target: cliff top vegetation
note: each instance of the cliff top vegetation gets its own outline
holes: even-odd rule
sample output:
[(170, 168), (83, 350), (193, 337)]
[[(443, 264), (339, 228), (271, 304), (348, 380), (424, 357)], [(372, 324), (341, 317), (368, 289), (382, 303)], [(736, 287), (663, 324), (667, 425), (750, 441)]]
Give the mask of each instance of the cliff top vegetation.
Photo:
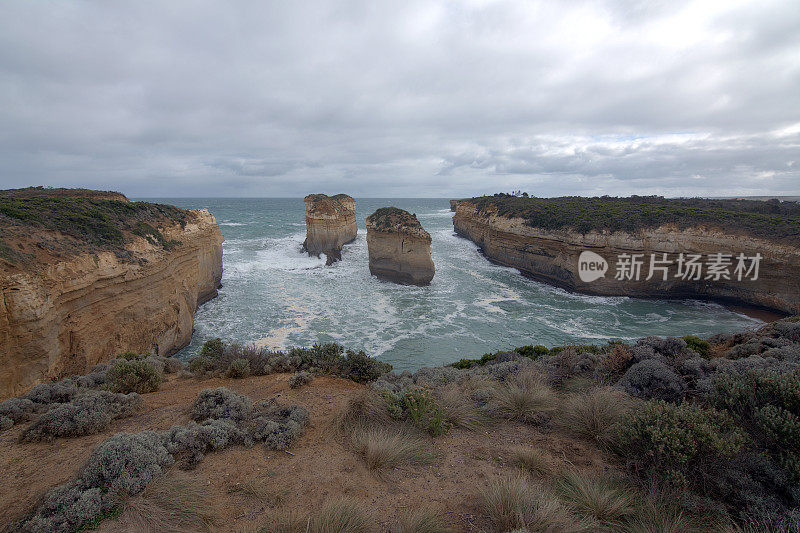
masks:
[(585, 233), (592, 230), (621, 231), (633, 231), (646, 228), (653, 228), (666, 224), (673, 224), (681, 228), (696, 226), (709, 226), (779, 241), (796, 243), (800, 235), (800, 203), (792, 202), (722, 199), (682, 198), (669, 199), (661, 196), (601, 197), (583, 197), (573, 196), (553, 198), (524, 197), (500, 193), (492, 196), (476, 197), (468, 200), (477, 206), (479, 212), (485, 214), (495, 212), (501, 216), (524, 218), (529, 226), (550, 229), (570, 229)]
[(367, 225), (379, 231), (401, 231), (415, 233), (419, 233), (423, 236), (429, 236), (417, 219), (416, 215), (395, 207), (384, 207), (377, 210), (367, 218)]
[[(176, 243), (167, 240), (157, 228), (162, 225), (178, 223), (184, 226), (187, 220), (187, 211), (169, 205), (130, 201), (121, 194), (81, 189), (49, 189), (32, 187), (24, 189), (0, 191), (0, 250), (2, 257), (12, 263), (24, 260), (25, 254), (17, 251), (8, 244), (21, 235), (29, 235), (28, 227), (36, 227), (59, 232), (79, 241), (71, 245), (86, 246), (92, 249), (120, 249), (126, 240), (126, 234), (139, 235), (154, 244), (167, 248)], [(59, 241), (58, 245), (51, 243), (55, 248), (63, 248), (67, 243)]]
[(346, 214), (352, 214), (353, 210), (350, 206), (346, 206), (343, 202), (356, 202), (351, 196), (344, 194), (338, 194), (331, 196), (321, 193), (308, 195), (303, 199), (307, 202), (312, 202), (311, 209), (312, 212), (322, 214), (337, 214), (341, 215)]

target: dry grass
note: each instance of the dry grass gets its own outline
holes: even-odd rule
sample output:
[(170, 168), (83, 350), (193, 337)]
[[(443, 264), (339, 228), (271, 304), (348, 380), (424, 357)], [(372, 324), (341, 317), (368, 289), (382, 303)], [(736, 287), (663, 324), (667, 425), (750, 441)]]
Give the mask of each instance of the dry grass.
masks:
[(555, 417), (556, 424), (566, 431), (574, 435), (604, 446), (610, 442), (618, 425), (622, 419), (631, 409), (634, 401), (624, 392), (608, 387), (592, 389), (581, 393), (569, 395), (559, 408)]
[(557, 491), (562, 500), (572, 509), (579, 514), (592, 518), (605, 525), (614, 526), (619, 526), (625, 518), (633, 514), (635, 510), (633, 493), (613, 480), (602, 477), (596, 478), (584, 477), (574, 470), (562, 475), (557, 484)]
[(257, 529), (258, 533), (368, 533), (375, 530), (373, 518), (360, 502), (345, 499), (328, 502), (320, 510), (303, 517), (293, 515), (277, 516), (270, 517), (267, 522)]
[(719, 524), (708, 521), (704, 521), (690, 515), (678, 508), (673, 506), (652, 504), (644, 504), (635, 514), (627, 520), (625, 525), (619, 530), (629, 533), (702, 533), (721, 530)]
[(501, 479), (493, 483), (483, 492), (484, 508), (497, 531), (509, 531), (521, 528), (531, 533), (540, 532), (581, 532), (596, 531), (598, 523), (574, 515), (566, 508), (548, 491), (542, 487), (529, 484), (525, 478), (520, 475)]
[(437, 397), (437, 402), (444, 411), (447, 419), (453, 426), (469, 430), (474, 431), (489, 424), (491, 420), (483, 407), (477, 404), (469, 398), (468, 391), (453, 387), (448, 387), (440, 392)]
[(371, 390), (364, 390), (355, 394), (348, 402), (344, 409), (336, 416), (334, 423), (337, 430), (346, 434), (358, 428), (385, 426), (394, 424), (388, 410), (387, 401), (379, 394)]
[(167, 531), (181, 533), (209, 531), (209, 526), (214, 514), (210, 496), (205, 488), (189, 477), (172, 473), (152, 480), (142, 493), (125, 499), (122, 504), (122, 513), (114, 522), (107, 524), (115, 531), (138, 533), (160, 532)]
[(397, 533), (452, 533), (453, 531), (435, 511), (423, 508), (412, 512), (402, 517), (398, 526), (396, 529)]
[(552, 474), (554, 469), (552, 457), (541, 449), (529, 446), (516, 446), (509, 449), (510, 457), (511, 462), (515, 464), (530, 474), (538, 476), (548, 476)]
[(496, 415), (509, 419), (531, 423), (538, 421), (542, 413), (552, 411), (555, 407), (557, 398), (554, 392), (543, 382), (538, 374), (531, 371), (523, 371), (496, 386), (492, 407)]
[(436, 458), (435, 452), (424, 438), (408, 434), (404, 432), (383, 427), (371, 427), (367, 428), (358, 428), (353, 431), (351, 438), (355, 450), (364, 460), (370, 470), (377, 470), (397, 467), (404, 464), (427, 464), (433, 462)]

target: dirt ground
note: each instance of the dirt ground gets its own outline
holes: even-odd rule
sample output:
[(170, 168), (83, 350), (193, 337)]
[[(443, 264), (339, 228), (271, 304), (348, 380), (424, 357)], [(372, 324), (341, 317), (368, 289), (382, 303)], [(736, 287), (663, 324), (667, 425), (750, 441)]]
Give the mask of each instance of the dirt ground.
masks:
[[(189, 474), (208, 487), (214, 496), (215, 516), (213, 531), (252, 531), (270, 515), (292, 513), (301, 515), (319, 508), (325, 501), (346, 497), (362, 501), (386, 531), (407, 511), (425, 506), (437, 511), (458, 531), (480, 531), (489, 528), (480, 511), (480, 492), (492, 478), (514, 471), (506, 460), (508, 448), (515, 445), (532, 445), (550, 452), (557, 460), (586, 472), (612, 468), (595, 448), (553, 432), (521, 424), (502, 423), (477, 432), (456, 429), (431, 441), (441, 459), (430, 465), (397, 468), (379, 476), (369, 471), (360, 459), (337, 439), (331, 429), (334, 416), (362, 386), (339, 378), (320, 377), (300, 390), (287, 387), (288, 373), (242, 379), (170, 379), (156, 392), (144, 395), (144, 407), (136, 416), (116, 421), (100, 434), (45, 443), (18, 443), (18, 439), (27, 424), (22, 424), (0, 434), (0, 531), (31, 509), (47, 490), (69, 480), (80, 469), (95, 446), (115, 433), (167, 429), (173, 425), (189, 423), (188, 408), (202, 389), (224, 386), (258, 400), (276, 397), (281, 404), (301, 404), (312, 414), (306, 431), (287, 453), (269, 450), (259, 445), (249, 448), (235, 446), (209, 455)], [(235, 489), (254, 485), (260, 488), (258, 495)], [(101, 530), (113, 531), (113, 522), (106, 522)]]

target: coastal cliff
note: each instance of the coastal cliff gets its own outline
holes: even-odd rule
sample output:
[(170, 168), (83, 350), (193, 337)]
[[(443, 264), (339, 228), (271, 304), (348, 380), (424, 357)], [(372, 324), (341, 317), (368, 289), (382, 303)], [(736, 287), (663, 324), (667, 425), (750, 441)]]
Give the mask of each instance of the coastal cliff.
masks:
[(356, 210), (356, 201), (348, 195), (340, 194), (330, 197), (324, 194), (313, 194), (305, 197), (306, 237), (303, 247), (309, 254), (318, 256), (323, 252), (326, 256), (328, 265), (341, 259), (341, 249), (343, 245), (352, 242), (356, 237), (357, 233)]
[(194, 313), (199, 305), (216, 296), (222, 273), (222, 235), (214, 218), (207, 210), (187, 210), (107, 196), (37, 195), (17, 197), (2, 191), (0, 195), (0, 306), (0, 398), (19, 393), (40, 382), (88, 371), (92, 366), (125, 351), (168, 355), (187, 345), (191, 339)]
[[(760, 307), (784, 313), (800, 313), (800, 247), (791, 236), (791, 227), (785, 232), (789, 237), (766, 235), (756, 227), (751, 232), (741, 224), (735, 230), (708, 223), (659, 222), (651, 227), (624, 230), (603, 228), (579, 231), (570, 227), (531, 225), (530, 218), (541, 216), (543, 221), (559, 220), (556, 208), (543, 215), (519, 214), (500, 202), (473, 199), (458, 202), (453, 220), (456, 233), (476, 243), (489, 260), (518, 269), (523, 273), (541, 281), (586, 294), (657, 298), (683, 298), (702, 299)], [(579, 258), (583, 252), (592, 252), (605, 261), (605, 271), (581, 276), (579, 270)], [(679, 264), (681, 259), (686, 260), (691, 255), (700, 255), (705, 269), (687, 276), (687, 263)], [(717, 254), (722, 254), (722, 267), (718, 266), (719, 278), (710, 267)], [(743, 272), (736, 272), (737, 258), (741, 253), (745, 259)], [(756, 272), (752, 271), (753, 259), (760, 254)], [(654, 259), (657, 267), (650, 273), (650, 265)]]
[(419, 285), (428, 285), (434, 276), (435, 267), (430, 254), (431, 238), (418, 221), (415, 215), (394, 207), (386, 207), (378, 210), (367, 218), (367, 238), (370, 273), (380, 278), (397, 283)]

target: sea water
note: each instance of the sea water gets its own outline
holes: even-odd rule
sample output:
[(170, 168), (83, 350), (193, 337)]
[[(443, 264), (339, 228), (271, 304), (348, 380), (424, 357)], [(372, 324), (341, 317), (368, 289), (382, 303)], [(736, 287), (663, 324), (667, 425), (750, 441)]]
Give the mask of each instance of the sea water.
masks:
[[(551, 346), (578, 343), (604, 344), (613, 338), (628, 341), (647, 335), (706, 335), (755, 327), (763, 323), (710, 302), (675, 301), (579, 295), (524, 277), (517, 270), (490, 263), (471, 241), (455, 236), (448, 199), (357, 199), (358, 237), (343, 249), (341, 261), (325, 267), (325, 258), (310, 257), (300, 250), (306, 234), (303, 199), (150, 199), (187, 208), (206, 208), (215, 216), (225, 238), (222, 286), (218, 297), (201, 306), (195, 317), (193, 341), (177, 355), (185, 360), (198, 353), (204, 341), (215, 337), (278, 349), (333, 341), (388, 362), (399, 370), (446, 364), (462, 358), (528, 344)], [(383, 206), (395, 206), (416, 214), (423, 227), (430, 233), (436, 273), (430, 287), (403, 286), (379, 280), (369, 274), (365, 222), (367, 216)]]

